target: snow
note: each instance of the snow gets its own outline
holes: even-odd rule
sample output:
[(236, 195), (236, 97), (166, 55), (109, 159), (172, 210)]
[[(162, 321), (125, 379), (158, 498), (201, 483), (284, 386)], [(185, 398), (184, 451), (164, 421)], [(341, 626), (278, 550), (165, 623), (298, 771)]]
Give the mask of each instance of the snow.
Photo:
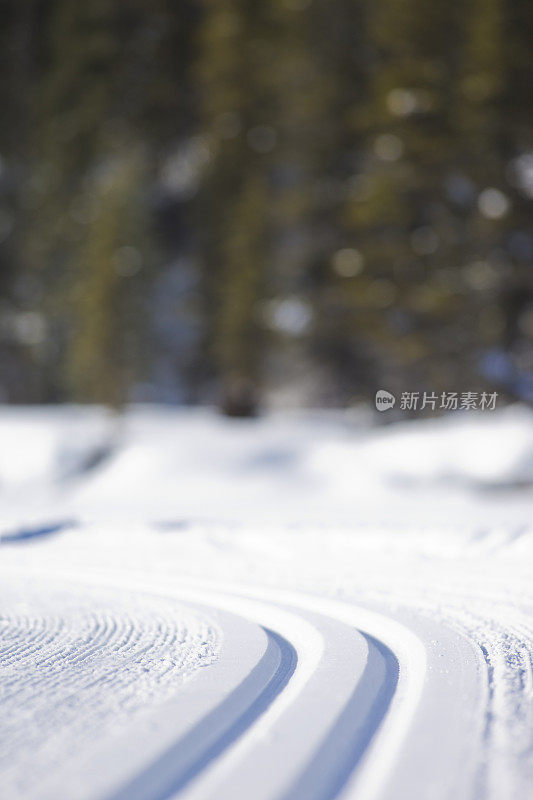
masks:
[(207, 410), (180, 410), (135, 406), (120, 418), (99, 409), (66, 408), (7, 410), (0, 415), (0, 485), (3, 489), (3, 516), (19, 522), (22, 514), (29, 520), (51, 518), (85, 519), (140, 518), (161, 522), (192, 518), (216, 521), (265, 521), (325, 523), (384, 522), (390, 524), (427, 523), (429, 507), (439, 509), (439, 523), (490, 522), (527, 519), (529, 508), (527, 486), (533, 482), (533, 412), (521, 405), (495, 412), (467, 412), (436, 421), (409, 422), (383, 428), (368, 428), (366, 415), (318, 412), (279, 414), (257, 420), (226, 420)]
[(518, 405), (497, 411), (370, 427), (367, 413), (280, 412), (257, 420), (227, 420), (210, 411), (136, 406), (119, 416), (97, 408), (7, 408), (0, 410), (0, 697), (0, 795), (8, 800), (41, 800), (54, 797), (127, 800), (162, 797), (309, 800), (331, 798), (488, 798), (527, 797), (533, 785), (533, 491), (533, 411)]
[[(17, 576), (4, 576), (0, 592), (2, 643), (0, 648), (1, 670), (0, 770), (3, 797), (58, 797), (56, 792), (44, 788), (51, 767), (64, 761), (71, 765), (82, 752), (85, 758), (101, 737), (112, 736), (134, 721), (142, 721), (142, 713), (147, 707), (159, 705), (175, 693), (177, 685), (195, 671), (216, 659), (220, 637), (217, 629), (200, 617), (168, 600), (139, 594), (98, 591), (36, 579), (22, 589)], [(78, 781), (75, 769), (70, 783), (74, 788)]]

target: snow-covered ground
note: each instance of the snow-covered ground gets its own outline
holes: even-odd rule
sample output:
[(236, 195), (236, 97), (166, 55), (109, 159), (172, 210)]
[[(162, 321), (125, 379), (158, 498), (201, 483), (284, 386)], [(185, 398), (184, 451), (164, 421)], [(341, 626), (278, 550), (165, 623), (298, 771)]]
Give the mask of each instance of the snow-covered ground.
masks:
[(250, 421), (224, 419), (209, 411), (138, 407), (117, 418), (105, 410), (70, 407), (39, 409), (4, 408), (0, 413), (0, 697), (0, 796), (9, 800), (161, 800), (178, 796), (190, 800), (328, 800), (333, 797), (414, 800), (533, 798), (533, 411), (519, 407), (374, 428), (365, 412), (277, 414)]

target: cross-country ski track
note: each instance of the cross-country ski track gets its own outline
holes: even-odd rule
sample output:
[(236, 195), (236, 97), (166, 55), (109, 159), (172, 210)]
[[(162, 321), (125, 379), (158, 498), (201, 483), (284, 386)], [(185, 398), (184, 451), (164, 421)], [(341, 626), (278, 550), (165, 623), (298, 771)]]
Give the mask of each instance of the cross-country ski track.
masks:
[[(368, 431), (347, 419), (317, 415), (268, 417), (239, 424), (202, 410), (130, 409), (117, 422), (102, 411), (67, 408), (11, 411), (0, 418), (4, 446), (0, 456), (0, 800), (486, 800), (533, 799), (533, 457), (533, 414), (522, 407), (487, 416), (408, 424)], [(94, 452), (108, 454), (94, 466)]]
[[(258, 589), (250, 586), (184, 579), (178, 589), (149, 583), (142, 575), (89, 576), (86, 572), (67, 576), (48, 570), (46, 576), (26, 572), (22, 579), (88, 586), (89, 595), (97, 590), (139, 593), (142, 607), (146, 598), (174, 601), (200, 619), (211, 619), (222, 632), (222, 645), (216, 661), (189, 680), (180, 696), (168, 699), (158, 715), (157, 734), (139, 743), (134, 730), (94, 753), (82, 768), (90, 774), (99, 769), (98, 780), (76, 780), (75, 798), (105, 797), (111, 800), (159, 800), (180, 796), (189, 800), (230, 800), (237, 797), (278, 798), (285, 800), (330, 800), (334, 798), (464, 798), (476, 796), (483, 778), (479, 757), (488, 699), (488, 675), (482, 652), (462, 635), (442, 625), (435, 626), (411, 613), (407, 623), (401, 613), (385, 615), (374, 609), (303, 592)], [(57, 797), (60, 789), (51, 778), (49, 789), (40, 784), (35, 797)], [(131, 751), (143, 752), (134, 769), (120, 755)], [(54, 635), (45, 623), (41, 636)], [(65, 653), (57, 649), (56, 660)]]

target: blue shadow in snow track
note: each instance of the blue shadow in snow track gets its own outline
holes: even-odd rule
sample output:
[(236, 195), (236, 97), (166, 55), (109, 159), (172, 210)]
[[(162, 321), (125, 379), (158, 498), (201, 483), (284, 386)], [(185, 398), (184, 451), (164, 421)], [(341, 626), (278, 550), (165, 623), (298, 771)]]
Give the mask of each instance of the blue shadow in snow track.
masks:
[[(274, 673), (258, 694), (254, 694), (254, 686), (257, 682), (256, 667), (238, 687), (218, 706), (209, 713), (187, 734), (176, 742), (160, 757), (145, 770), (126, 785), (106, 799), (109, 800), (166, 800), (181, 790), (227, 748), (240, 737), (271, 704), (286, 686), (293, 674), (297, 663), (297, 653), (293, 646), (285, 639), (269, 629), (264, 629), (268, 637), (268, 648), (276, 648), (279, 652), (279, 663)], [(194, 741), (207, 742), (205, 749), (193, 747), (196, 753), (190, 762), (180, 768), (175, 768), (173, 773), (173, 765), (179, 763), (180, 755)], [(231, 716), (228, 726), (215, 741), (210, 741), (209, 732), (216, 721), (225, 715)], [(235, 703), (237, 694), (240, 702), (248, 696), (252, 696), (251, 704), (246, 705), (246, 710), (234, 720), (231, 710)]]
[(69, 528), (73, 528), (75, 524), (73, 521), (63, 521), (63, 522), (38, 526), (34, 527), (20, 528), (0, 535), (0, 544), (24, 543), (30, 540), (59, 533)]
[(368, 657), (365, 669), (351, 696), (328, 736), (313, 756), (309, 765), (280, 800), (333, 800), (341, 791), (359, 763), (382, 721), (397, 688), (399, 673), (399, 663), (393, 652), (381, 642), (361, 632), (368, 644)]

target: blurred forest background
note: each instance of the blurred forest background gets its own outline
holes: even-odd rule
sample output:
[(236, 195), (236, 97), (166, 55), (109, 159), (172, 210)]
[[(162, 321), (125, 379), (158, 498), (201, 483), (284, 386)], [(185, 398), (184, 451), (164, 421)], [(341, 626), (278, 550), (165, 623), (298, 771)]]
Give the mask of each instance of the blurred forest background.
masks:
[(533, 6), (526, 0), (163, 0), (0, 0), (0, 400), (7, 402), (218, 402), (244, 414), (255, 402), (340, 407), (372, 396), (378, 387), (399, 391), (497, 390), (511, 397), (533, 400), (533, 105)]

